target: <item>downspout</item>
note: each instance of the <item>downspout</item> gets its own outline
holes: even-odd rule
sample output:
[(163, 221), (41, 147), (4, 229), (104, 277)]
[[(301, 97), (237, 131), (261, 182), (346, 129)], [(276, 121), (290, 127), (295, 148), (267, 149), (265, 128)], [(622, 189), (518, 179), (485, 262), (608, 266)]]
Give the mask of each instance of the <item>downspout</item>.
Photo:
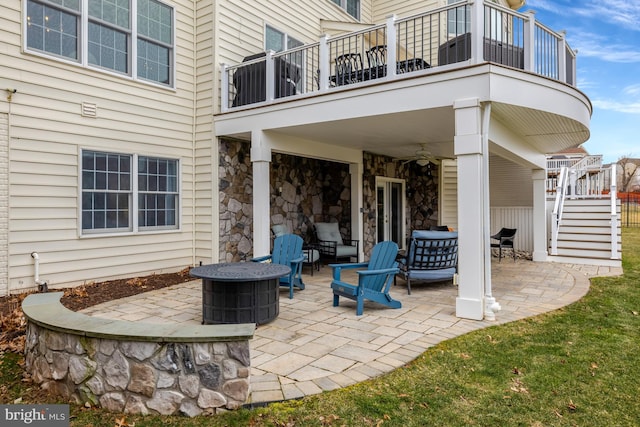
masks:
[(38, 288), (39, 293), (40, 292), (47, 292), (48, 290), (48, 286), (47, 281), (39, 279), (39, 255), (37, 252), (33, 252), (32, 251), (31, 256), (34, 260), (34, 281)]
[[(198, 81), (196, 68), (197, 66), (197, 37), (193, 37), (193, 61), (192, 66), (194, 82), (192, 96), (192, 164), (191, 168), (192, 184), (191, 182), (192, 190), (191, 223), (192, 245), (192, 261), (191, 265), (195, 265), (196, 259), (196, 237), (197, 233), (196, 216), (196, 194), (197, 190), (196, 179), (196, 127), (197, 123), (196, 112), (197, 106), (196, 99), (196, 95), (198, 91)], [(196, 26), (198, 17), (197, 0), (192, 1), (194, 11), (193, 24), (194, 32), (198, 32)]]
[[(11, 136), (12, 126), (12, 97), (17, 93), (17, 89), (12, 88), (5, 89), (7, 96), (8, 109), (7, 114), (7, 165), (8, 165), (6, 186), (7, 185), (7, 230), (9, 229), (10, 218), (11, 214), (10, 195), (11, 181), (11, 142), (12, 134)], [(6, 273), (2, 279), (6, 281), (6, 294), (8, 297), (11, 293), (9, 276), (10, 278), (8, 255), (7, 258), (7, 263), (2, 267), (6, 267)], [(7, 233), (6, 249), (7, 256), (11, 237), (11, 233)]]
[(484, 187), (486, 192), (483, 198), (485, 203), (483, 211), (484, 218), (483, 223), (485, 228), (483, 234), (485, 239), (484, 250), (484, 264), (485, 301), (484, 318), (487, 320), (495, 320), (495, 312), (501, 310), (501, 306), (492, 295), (491, 270), (491, 250), (489, 237), (490, 235), (490, 201), (489, 186), (490, 182), (489, 175), (489, 160), (488, 137), (491, 113), (491, 103), (488, 102), (483, 105), (482, 112), (482, 148), (484, 168), (485, 172), (484, 177)]

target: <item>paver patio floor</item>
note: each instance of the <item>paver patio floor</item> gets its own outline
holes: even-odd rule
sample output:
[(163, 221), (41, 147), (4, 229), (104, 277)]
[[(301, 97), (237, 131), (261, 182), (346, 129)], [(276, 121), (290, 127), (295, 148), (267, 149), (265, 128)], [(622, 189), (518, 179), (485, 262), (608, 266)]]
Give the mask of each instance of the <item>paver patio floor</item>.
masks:
[[(254, 337), (250, 342), (251, 356), (251, 391), (249, 403), (254, 404), (297, 398), (343, 387), (381, 375), (405, 364), (440, 342), (479, 329), (548, 312), (576, 301), (588, 292), (590, 277), (622, 274), (621, 268), (532, 262), (520, 260), (516, 261), (492, 262), (492, 293), (501, 306), (495, 321), (474, 321), (455, 317), (455, 301), (458, 289), (449, 282), (432, 284), (412, 283), (412, 294), (408, 295), (404, 281), (398, 279), (398, 286), (392, 286), (391, 295), (402, 302), (402, 309), (392, 309), (367, 301), (363, 316), (355, 316), (355, 302), (342, 298), (338, 307), (332, 307), (331, 268), (325, 266), (311, 277), (306, 267), (303, 277), (307, 289), (295, 290), (294, 299), (288, 299), (288, 290), (282, 288), (280, 295), (280, 314), (274, 321), (257, 327)], [(83, 310), (87, 315), (146, 322), (200, 323), (202, 319), (201, 282), (195, 281), (102, 304)]]

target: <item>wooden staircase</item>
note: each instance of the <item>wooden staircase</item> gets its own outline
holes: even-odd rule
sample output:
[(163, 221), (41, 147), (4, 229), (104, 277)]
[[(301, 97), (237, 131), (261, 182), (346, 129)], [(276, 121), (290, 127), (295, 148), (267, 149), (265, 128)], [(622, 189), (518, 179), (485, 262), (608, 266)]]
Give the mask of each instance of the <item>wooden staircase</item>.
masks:
[(611, 211), (609, 198), (588, 198), (584, 199), (566, 199), (558, 231), (557, 248), (557, 254), (553, 254), (550, 245), (549, 252), (549, 259), (556, 262), (613, 266), (621, 266), (621, 246), (620, 201), (617, 202), (617, 247), (615, 258), (612, 257)]

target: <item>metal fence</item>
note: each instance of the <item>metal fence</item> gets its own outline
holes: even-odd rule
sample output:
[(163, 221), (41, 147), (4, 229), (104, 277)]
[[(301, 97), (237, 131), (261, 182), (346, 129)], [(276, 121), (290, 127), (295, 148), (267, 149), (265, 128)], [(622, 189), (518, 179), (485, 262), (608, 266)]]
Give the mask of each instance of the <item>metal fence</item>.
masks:
[(621, 202), (621, 225), (624, 227), (640, 227), (640, 193), (625, 193), (619, 192), (618, 197)]

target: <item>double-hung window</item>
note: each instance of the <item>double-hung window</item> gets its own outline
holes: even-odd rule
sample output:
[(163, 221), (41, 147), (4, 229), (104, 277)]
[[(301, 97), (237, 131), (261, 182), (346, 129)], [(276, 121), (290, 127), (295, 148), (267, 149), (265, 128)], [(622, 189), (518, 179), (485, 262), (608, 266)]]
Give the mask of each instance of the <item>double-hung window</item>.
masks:
[[(265, 32), (265, 50), (272, 50), (276, 52), (279, 52), (295, 48), (305, 44), (284, 32), (277, 29), (269, 25), (266, 25)], [(304, 50), (299, 50), (289, 54), (286, 60), (298, 66), (300, 70), (303, 70), (305, 62), (304, 59)], [(303, 88), (303, 82), (299, 80), (296, 84), (296, 88), (298, 92), (302, 92)]]
[(156, 227), (173, 228), (177, 227), (178, 181), (177, 161), (175, 160), (139, 156), (137, 161), (138, 189), (138, 227), (143, 228), (152, 228)]
[(27, 4), (27, 28), (26, 35), (28, 48), (63, 58), (78, 61), (79, 57), (79, 38), (81, 18), (80, 0), (35, 1), (29, 0)]
[(129, 0), (89, 0), (88, 7), (88, 63), (93, 65), (125, 74), (129, 73), (129, 55), (131, 42), (130, 7)]
[(347, 11), (347, 13), (356, 19), (360, 20), (360, 0), (331, 0), (336, 4)]
[[(449, 35), (454, 37), (460, 35), (470, 32), (471, 10), (469, 6), (465, 3), (457, 7), (448, 10), (447, 15), (448, 20), (447, 25), (447, 31)], [(448, 0), (448, 4), (452, 4), (460, 2), (462, 0)]]
[(265, 36), (265, 50), (272, 50), (278, 52), (298, 47), (303, 45), (303, 43), (282, 31), (279, 30), (269, 25), (266, 25)]
[(84, 150), (82, 154), (81, 176), (82, 186), (82, 206), (81, 210), (82, 234), (88, 234), (138, 231), (145, 230), (174, 229), (178, 228), (178, 209), (179, 203), (178, 180), (178, 160), (135, 155)]
[(25, 0), (26, 4), (26, 48), (31, 51), (42, 53), (78, 63), (83, 66), (106, 70), (131, 77), (165, 85), (172, 85), (174, 64), (174, 8), (156, 0)]

